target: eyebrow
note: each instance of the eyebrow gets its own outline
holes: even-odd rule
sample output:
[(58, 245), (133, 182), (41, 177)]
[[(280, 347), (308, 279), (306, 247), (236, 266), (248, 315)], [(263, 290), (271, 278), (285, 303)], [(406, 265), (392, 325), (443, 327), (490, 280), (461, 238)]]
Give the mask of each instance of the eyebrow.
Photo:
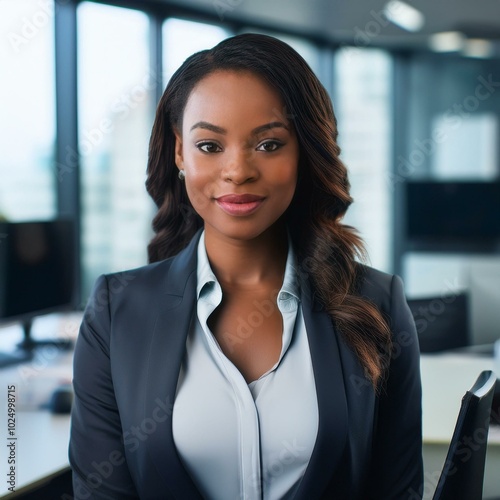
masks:
[[(219, 126), (210, 123), (205, 121), (199, 121), (192, 126), (189, 131), (191, 131), (197, 128), (200, 128), (212, 131), (212, 132), (220, 134), (226, 134), (227, 130)], [(289, 131), (289, 127), (282, 122), (274, 121), (254, 128), (251, 132), (252, 135), (257, 135), (262, 132), (270, 129), (277, 128), (283, 128)]]

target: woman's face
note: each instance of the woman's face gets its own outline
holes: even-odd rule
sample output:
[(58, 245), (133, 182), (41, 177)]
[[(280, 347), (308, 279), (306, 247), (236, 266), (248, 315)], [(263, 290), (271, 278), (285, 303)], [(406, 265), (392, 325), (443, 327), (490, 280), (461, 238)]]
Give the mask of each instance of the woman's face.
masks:
[(204, 78), (195, 86), (188, 99), (183, 116), (181, 133), (176, 133), (176, 144), (175, 157), (178, 168), (184, 170), (187, 193), (196, 212), (204, 219), (206, 235), (232, 239), (247, 240), (255, 238), (271, 228), (289, 206), (296, 188), (299, 157), (299, 145), (291, 122), (285, 118), (284, 104), (279, 94), (262, 79), (249, 72), (217, 71)]

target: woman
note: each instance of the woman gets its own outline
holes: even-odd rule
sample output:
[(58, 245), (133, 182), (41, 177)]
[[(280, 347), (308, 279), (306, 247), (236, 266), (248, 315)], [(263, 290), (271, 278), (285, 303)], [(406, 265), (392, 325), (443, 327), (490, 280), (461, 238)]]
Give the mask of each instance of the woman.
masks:
[(156, 234), (149, 246), (150, 266), (99, 278), (86, 310), (75, 352), (74, 379), (75, 394), (70, 451), (76, 498), (208, 499), (418, 499), (422, 481), (421, 436), (421, 396), (417, 337), (399, 279), (358, 263), (355, 258), (363, 255), (361, 239), (341, 221), (351, 201), (346, 170), (339, 158), (335, 117), (327, 93), (303, 59), (285, 43), (264, 35), (242, 34), (189, 57), (172, 77), (159, 104), (150, 144), (147, 188), (159, 210), (152, 224)]

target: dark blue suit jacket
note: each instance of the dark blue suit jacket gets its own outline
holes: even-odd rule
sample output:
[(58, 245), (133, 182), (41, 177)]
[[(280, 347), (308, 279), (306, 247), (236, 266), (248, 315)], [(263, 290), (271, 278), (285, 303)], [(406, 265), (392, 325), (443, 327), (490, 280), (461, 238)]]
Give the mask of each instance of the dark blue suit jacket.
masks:
[[(171, 416), (181, 362), (186, 348), (186, 339), (195, 308), (198, 233), (186, 249), (175, 257), (134, 270), (99, 277), (85, 312), (75, 352), (74, 367), (74, 401), (69, 455), (73, 473), (75, 499), (173, 499), (186, 500), (202, 498), (180, 460), (173, 441)], [(335, 329), (328, 315), (315, 301), (306, 274), (301, 276), (301, 300), (313, 364), (319, 413), (319, 430), (312, 456), (294, 499), (381, 500), (418, 498), (422, 484), (421, 427), (421, 393), (418, 344), (414, 324), (405, 299), (401, 279), (366, 267), (361, 293), (372, 301), (390, 319), (394, 345), (387, 384), (380, 394), (375, 394), (356, 357)]]

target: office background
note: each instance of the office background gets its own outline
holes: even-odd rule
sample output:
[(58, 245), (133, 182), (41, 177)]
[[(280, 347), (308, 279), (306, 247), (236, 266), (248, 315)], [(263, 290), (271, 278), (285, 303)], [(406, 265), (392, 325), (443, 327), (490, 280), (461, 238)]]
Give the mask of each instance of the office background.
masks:
[(492, 275), (500, 279), (498, 239), (491, 245), (436, 240), (421, 244), (409, 241), (405, 224), (407, 220), (406, 184), (416, 180), (499, 182), (500, 48), (500, 6), (493, 0), (476, 5), (466, 1), (446, 3), (419, 2), (417, 12), (408, 12), (396, 2), (294, 1), (223, 0), (78, 2), (71, 0), (5, 0), (0, 2), (2, 77), (0, 132), (0, 216), (10, 221), (70, 216), (78, 223), (77, 262), (80, 278), (78, 302), (82, 307), (98, 274), (145, 264), (153, 207), (144, 187), (148, 140), (156, 104), (169, 77), (187, 56), (237, 32), (250, 31), (272, 34), (292, 44), (307, 60), (331, 94), (338, 119), (342, 157), (350, 171), (354, 202), (345, 220), (359, 229), (366, 241), (372, 266), (404, 276), (409, 296), (453, 293), (472, 286), (477, 266), (490, 282), (475, 286), (492, 295)]
[[(358, 228), (367, 245), (371, 266), (403, 276), (409, 299), (430, 299), (418, 325), (431, 326), (457, 309), (462, 292), (467, 292), (467, 334), (472, 344), (489, 344), (500, 337), (500, 231), (494, 221), (500, 221), (498, 186), (500, 179), (500, 5), (497, 0), (440, 2), (428, 0), (405, 4), (376, 0), (146, 0), (140, 1), (0, 0), (0, 220), (21, 221), (70, 217), (76, 224), (74, 266), (76, 270), (75, 303), (82, 309), (98, 274), (145, 265), (154, 207), (144, 187), (148, 143), (156, 105), (171, 74), (192, 52), (211, 47), (226, 37), (247, 31), (271, 34), (291, 44), (304, 56), (331, 95), (338, 121), (341, 156), (348, 167), (355, 201), (344, 221)], [(467, 226), (460, 224), (463, 206), (474, 216)], [(445, 201), (439, 207), (432, 204), (437, 198)], [(416, 217), (418, 227), (409, 224)]]

